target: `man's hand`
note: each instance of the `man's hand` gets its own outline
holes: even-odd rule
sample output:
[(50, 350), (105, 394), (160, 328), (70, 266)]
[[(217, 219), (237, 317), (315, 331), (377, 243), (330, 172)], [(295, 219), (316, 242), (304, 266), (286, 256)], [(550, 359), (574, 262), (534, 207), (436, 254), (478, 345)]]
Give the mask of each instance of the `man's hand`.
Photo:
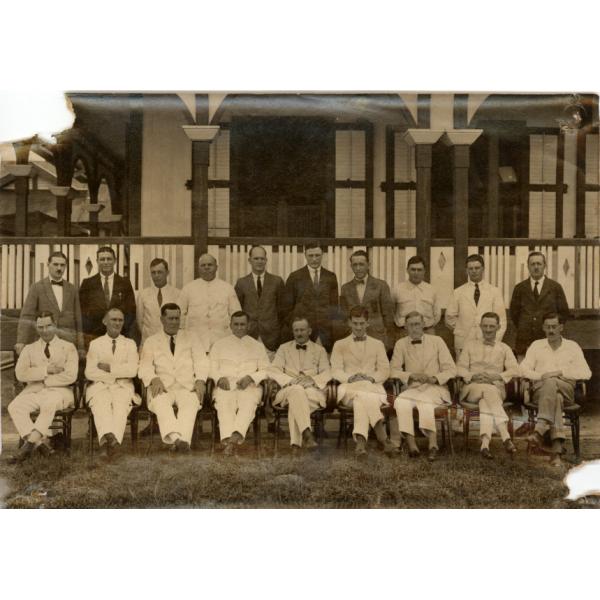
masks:
[(196, 393), (201, 404), (202, 404), (205, 394), (206, 389), (206, 385), (204, 381), (200, 380), (196, 380), (194, 385), (194, 389)]
[(230, 390), (230, 386), (229, 381), (226, 377), (222, 377), (218, 380), (217, 385), (217, 387), (223, 390), (228, 391)]
[(64, 369), (65, 368), (52, 364), (53, 363), (49, 364), (47, 368), (47, 373), (50, 375), (63, 373)]
[(154, 377), (151, 382), (149, 388), (152, 398), (154, 398), (161, 394), (166, 392), (166, 389), (162, 381), (159, 377)]
[(541, 379), (543, 380), (554, 377), (558, 377), (562, 376), (562, 371), (552, 371), (542, 374)]
[(18, 357), (18, 354), (19, 356), (25, 346), (25, 344), (21, 343), (17, 343), (14, 345), (14, 349)]
[(236, 385), (237, 389), (244, 390), (250, 385), (254, 383), (253, 379), (248, 375), (247, 375), (237, 381)]
[(486, 373), (478, 373), (474, 374), (471, 380), (471, 382), (478, 383), (490, 383), (489, 378)]
[(313, 378), (307, 375), (305, 375), (300, 385), (302, 385), (305, 389), (311, 387), (317, 387), (315, 382)]
[(429, 383), (429, 378), (426, 374), (420, 373), (412, 373), (409, 378), (409, 384), (412, 383)]
[(104, 372), (110, 373), (111, 371), (111, 365), (108, 363), (103, 362), (99, 362), (97, 365), (97, 367), (101, 370), (106, 371)]

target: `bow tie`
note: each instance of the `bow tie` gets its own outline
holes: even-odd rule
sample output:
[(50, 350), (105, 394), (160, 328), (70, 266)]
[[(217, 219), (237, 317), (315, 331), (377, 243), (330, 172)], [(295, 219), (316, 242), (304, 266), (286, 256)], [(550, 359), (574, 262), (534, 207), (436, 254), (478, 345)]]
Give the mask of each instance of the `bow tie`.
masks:
[(51, 279), (51, 284), (54, 285), (60, 286), (62, 287), (64, 282), (63, 281), (63, 280), (58, 281), (52, 280)]
[(415, 345), (413, 344), (422, 344), (422, 340), (413, 340), (412, 339), (411, 344)]
[(355, 337), (353, 338), (354, 342), (362, 342), (366, 340), (366, 336), (364, 337)]
[(301, 350), (307, 351), (307, 345), (305, 344), (296, 344), (296, 349)]
[(355, 284), (358, 285), (365, 285), (365, 281), (364, 279), (362, 280), (355, 279)]

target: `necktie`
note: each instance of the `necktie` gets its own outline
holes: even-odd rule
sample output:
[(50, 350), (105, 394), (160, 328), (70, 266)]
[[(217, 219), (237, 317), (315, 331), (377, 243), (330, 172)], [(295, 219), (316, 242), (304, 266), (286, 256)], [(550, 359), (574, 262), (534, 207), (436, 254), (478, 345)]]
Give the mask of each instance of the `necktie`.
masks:
[(257, 281), (257, 294), (260, 299), (262, 293), (262, 289), (261, 276), (258, 276)]
[(52, 285), (61, 286), (62, 288), (63, 284), (63, 280), (58, 281), (52, 280), (51, 279), (51, 283)]
[(480, 290), (478, 284), (479, 283), (475, 283), (474, 300), (474, 301), (477, 307), (480, 297)]
[(534, 285), (534, 292), (533, 290), (534, 297), (536, 300), (536, 302), (539, 298), (539, 283), (537, 280)]
[(314, 288), (317, 289), (319, 285), (319, 273), (316, 269), (313, 284), (314, 284)]
[(159, 307), (161, 307), (163, 302), (162, 291), (163, 290), (159, 289), (157, 297), (157, 299)]
[(352, 339), (356, 342), (361, 342), (366, 340), (366, 336), (364, 337), (355, 337)]
[(175, 340), (174, 336), (170, 336), (170, 349), (172, 354), (174, 355), (175, 353)]
[(109, 282), (108, 277), (105, 277), (104, 285), (103, 289), (106, 303), (107, 307), (109, 306), (110, 302), (110, 293)]
[(116, 339), (113, 339), (112, 342), (112, 352), (113, 356), (115, 354), (116, 346)]
[(307, 348), (306, 344), (296, 344), (296, 349), (301, 350), (305, 350), (305, 352)]
[(50, 358), (49, 343), (50, 342), (47, 342), (44, 351), (45, 357), (49, 359)]
[(422, 340), (413, 340), (412, 339), (411, 344), (415, 345), (416, 344), (422, 344)]

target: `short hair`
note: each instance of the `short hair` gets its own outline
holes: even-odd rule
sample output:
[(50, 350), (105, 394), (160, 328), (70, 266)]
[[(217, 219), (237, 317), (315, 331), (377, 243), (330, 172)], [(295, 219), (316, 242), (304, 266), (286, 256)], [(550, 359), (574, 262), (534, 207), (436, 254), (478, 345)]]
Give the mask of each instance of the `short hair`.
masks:
[(291, 323), (292, 328), (294, 324), (295, 323), (301, 321), (306, 321), (308, 327), (312, 327), (311, 326), (310, 320), (306, 316), (302, 315), (297, 315), (292, 318)]
[(557, 318), (560, 324), (564, 324), (565, 321), (563, 317), (561, 317), (558, 313), (554, 312), (548, 312), (543, 315), (542, 320), (542, 325), (546, 320), (553, 319)]
[(405, 325), (409, 318), (418, 317), (420, 318), (423, 323), (424, 321), (424, 316), (419, 312), (415, 310), (416, 311), (411, 311), (405, 315)]
[(263, 250), (265, 254), (265, 259), (267, 256), (267, 252), (265, 248), (261, 245), (252, 245), (249, 251), (248, 255), (251, 259), (253, 250), (257, 249), (261, 249)]
[(49, 265), (52, 259), (52, 258), (59, 257), (63, 258), (68, 263), (68, 259), (66, 255), (61, 251), (54, 251), (52, 252), (51, 252), (48, 258), (48, 263)]
[(102, 253), (106, 252), (111, 253), (114, 259), (116, 259), (116, 254), (113, 248), (109, 246), (103, 246), (97, 249), (96, 256), (98, 257), (100, 253)]
[(165, 259), (161, 258), (154, 258), (150, 263), (149, 267), (151, 268), (160, 264), (164, 265), (167, 272), (169, 271), (169, 267), (168, 263)]
[(318, 249), (322, 251), (320, 252), (324, 252), (322, 247), (319, 243), (315, 242), (311, 242), (307, 244), (306, 244), (304, 248), (304, 253), (311, 249)]
[(468, 256), (465, 262), (465, 267), (470, 262), (479, 262), (483, 268), (485, 265), (484, 258), (479, 254), (473, 254)]
[(349, 320), (353, 318), (359, 318), (364, 317), (367, 321), (369, 318), (369, 312), (367, 308), (363, 305), (355, 305), (350, 309), (348, 317)]
[(50, 317), (54, 325), (55, 323), (56, 325), (56, 319), (54, 315), (51, 311), (45, 310), (44, 311), (40, 311), (36, 316), (36, 321), (41, 318), (45, 318)]
[(231, 322), (234, 318), (236, 318), (245, 317), (249, 323), (250, 318), (249, 314), (245, 311), (241, 310), (233, 312), (230, 319)]
[(481, 322), (486, 318), (493, 318), (496, 320), (497, 324), (500, 324), (500, 318), (498, 314), (490, 311), (483, 314), (481, 318)]
[(531, 252), (530, 252), (527, 258), (527, 264), (529, 264), (529, 260), (534, 256), (540, 256), (543, 258), (544, 262), (544, 264), (547, 264), (545, 255), (542, 252), (538, 251), (533, 251)]
[(350, 262), (352, 262), (352, 259), (356, 257), (364, 257), (369, 264), (369, 258), (368, 253), (364, 250), (356, 250), (358, 251), (353, 252), (350, 257)]
[(419, 255), (415, 255), (408, 260), (407, 265), (407, 270), (411, 265), (416, 264), (423, 264), (424, 268), (426, 268), (426, 263), (424, 259), (420, 256)]
[(165, 315), (167, 310), (178, 310), (181, 314), (181, 309), (179, 305), (175, 303), (171, 302), (170, 303), (166, 303), (161, 306), (161, 316)]

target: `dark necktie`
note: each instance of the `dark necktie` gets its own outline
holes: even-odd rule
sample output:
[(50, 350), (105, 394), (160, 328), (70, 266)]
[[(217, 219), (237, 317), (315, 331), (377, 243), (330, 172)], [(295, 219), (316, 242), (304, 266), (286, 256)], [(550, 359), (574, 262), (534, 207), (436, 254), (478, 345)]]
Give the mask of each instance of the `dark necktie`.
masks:
[(352, 339), (356, 342), (361, 342), (366, 340), (366, 336), (364, 337), (355, 337)]
[(58, 281), (52, 280), (51, 279), (51, 284), (54, 285), (58, 286), (63, 287), (63, 280)]
[(175, 353), (175, 340), (174, 336), (170, 336), (170, 349), (172, 354), (174, 355)]
[(162, 307), (163, 299), (162, 295), (162, 291), (163, 290), (159, 289), (157, 297), (157, 299), (159, 307)]
[(296, 344), (296, 349), (301, 350), (302, 350), (306, 351), (307, 347), (306, 344)]
[(49, 343), (50, 342), (47, 342), (44, 351), (45, 357), (49, 359), (50, 358)]
[(105, 277), (104, 285), (103, 289), (105, 298), (107, 308), (110, 304), (110, 297), (109, 278)]
[(257, 281), (257, 294), (260, 299), (262, 292), (262, 287), (261, 278), (262, 277), (258, 276)]
[(422, 344), (422, 340), (413, 340), (412, 339), (411, 344), (415, 345), (416, 344)]
[(113, 339), (112, 342), (112, 352), (113, 356), (115, 354), (116, 346), (116, 339)]
[(533, 294), (536, 301), (539, 299), (539, 286), (538, 288), (539, 283), (537, 280), (534, 285), (534, 289)]
[(480, 290), (478, 284), (479, 283), (475, 283), (474, 300), (474, 301), (477, 307), (480, 297)]
[(315, 290), (318, 288), (319, 284), (319, 273), (316, 269), (314, 278), (313, 283)]

